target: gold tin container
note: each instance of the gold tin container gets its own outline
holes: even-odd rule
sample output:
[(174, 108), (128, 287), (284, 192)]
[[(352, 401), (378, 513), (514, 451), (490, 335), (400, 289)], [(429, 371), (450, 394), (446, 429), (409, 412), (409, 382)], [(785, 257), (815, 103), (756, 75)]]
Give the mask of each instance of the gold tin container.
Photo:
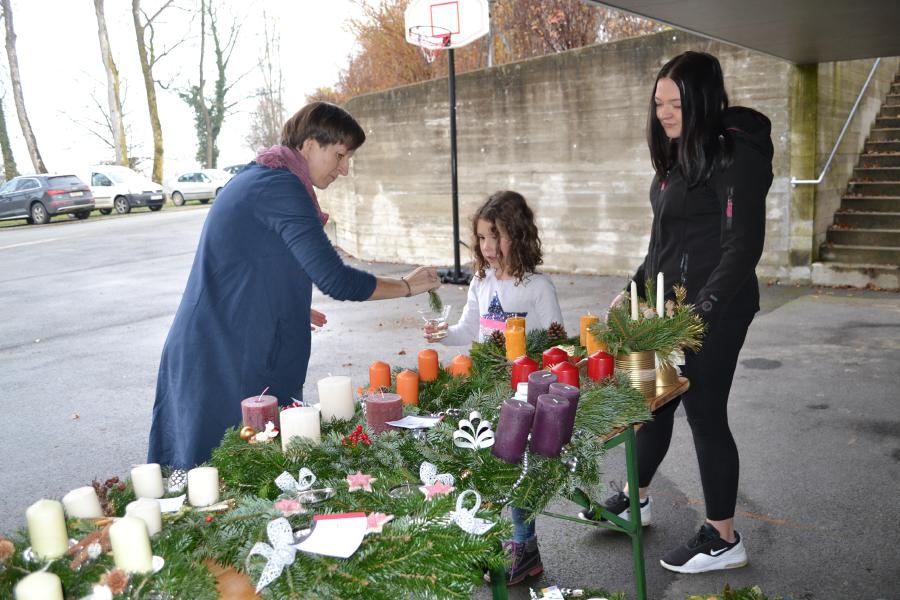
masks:
[(666, 387), (677, 384), (679, 380), (678, 372), (671, 363), (666, 362), (661, 364), (656, 370), (656, 387)]
[(648, 399), (656, 397), (656, 381), (655, 354), (652, 350), (619, 355), (615, 357), (615, 369), (627, 372), (631, 386), (637, 389)]

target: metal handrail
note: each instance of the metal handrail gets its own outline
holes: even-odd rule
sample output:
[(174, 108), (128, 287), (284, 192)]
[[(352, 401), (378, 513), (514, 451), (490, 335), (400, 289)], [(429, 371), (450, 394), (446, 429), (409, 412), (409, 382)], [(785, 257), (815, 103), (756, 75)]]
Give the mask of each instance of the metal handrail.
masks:
[(822, 182), (830, 166), (845, 133), (859, 105), (864, 94), (868, 87), (881, 60), (880, 56), (875, 61), (865, 82), (851, 110), (826, 163), (818, 178), (814, 180), (799, 180), (794, 177), (790, 178), (792, 187), (802, 184), (809, 184), (816, 185)]

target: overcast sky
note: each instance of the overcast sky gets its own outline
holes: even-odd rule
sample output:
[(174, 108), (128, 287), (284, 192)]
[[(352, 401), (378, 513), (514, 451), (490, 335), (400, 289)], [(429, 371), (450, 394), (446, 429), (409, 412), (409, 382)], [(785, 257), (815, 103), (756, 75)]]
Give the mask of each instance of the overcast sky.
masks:
[[(90, 132), (103, 117), (95, 102), (106, 104), (106, 82), (99, 47), (93, 0), (12, 0), (16, 45), (26, 107), (46, 167), (53, 172), (71, 171), (100, 161), (114, 159), (113, 151)], [(357, 0), (214, 0), (220, 8), (220, 29), (225, 27), (235, 15), (242, 24), (237, 49), (228, 70), (231, 79), (245, 74), (227, 98), (238, 103), (219, 136), (219, 167), (249, 161), (253, 154), (244, 141), (255, 102), (250, 96), (262, 81), (257, 67), (262, 48), (262, 10), (277, 19), (281, 40), (281, 61), (285, 79), (285, 104), (289, 114), (303, 106), (306, 96), (318, 87), (334, 85), (356, 43), (346, 27), (347, 18), (360, 12)], [(165, 176), (195, 167), (196, 139), (191, 109), (178, 97), (175, 89), (197, 81), (197, 61), (199, 54), (199, 20), (191, 28), (189, 13), (170, 9), (157, 29), (157, 46), (171, 44), (188, 34), (190, 38), (156, 65), (153, 76), (170, 86), (168, 90), (157, 89), (165, 150)], [(146, 158), (139, 168), (148, 175), (152, 168), (152, 140), (131, 15), (131, 0), (106, 0), (105, 10), (112, 52), (124, 86), (126, 122), (130, 129), (130, 141), (137, 146), (135, 154)], [(0, 53), (3, 105), (17, 166), (21, 173), (33, 172), (13, 103), (5, 51)], [(148, 13), (162, 4), (162, 0), (141, 0)], [(175, 0), (185, 5), (199, 5), (199, 0)], [(208, 79), (214, 77), (213, 64), (206, 71)]]

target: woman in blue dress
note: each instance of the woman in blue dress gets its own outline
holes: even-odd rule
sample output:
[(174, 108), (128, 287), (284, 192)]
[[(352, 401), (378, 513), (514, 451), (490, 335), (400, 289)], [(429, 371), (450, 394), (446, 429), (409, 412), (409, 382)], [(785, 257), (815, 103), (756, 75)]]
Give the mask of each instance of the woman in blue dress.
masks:
[(364, 131), (349, 113), (335, 105), (316, 101), (304, 107), (285, 123), (280, 144), (260, 153), (256, 160), (233, 177), (216, 198), (205, 222), (188, 282), (162, 353), (149, 444), (148, 461), (185, 469), (209, 460), (212, 449), (219, 444), (226, 429), (241, 424), (240, 400), (266, 389), (287, 404), (292, 396), (301, 398), (309, 359), (311, 325), (323, 325), (326, 317), (310, 307), (313, 285), (334, 299), (360, 301), (416, 295), (439, 286), (436, 269), (420, 267), (400, 278), (378, 277), (345, 264), (323, 231), (328, 215), (320, 210), (314, 188), (325, 189), (340, 176), (348, 174), (350, 158), (365, 141)]

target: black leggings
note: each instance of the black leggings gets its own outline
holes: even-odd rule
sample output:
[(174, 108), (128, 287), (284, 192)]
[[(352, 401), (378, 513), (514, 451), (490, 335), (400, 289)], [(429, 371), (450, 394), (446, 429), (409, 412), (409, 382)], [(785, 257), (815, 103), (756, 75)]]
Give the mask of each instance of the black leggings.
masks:
[(699, 354), (688, 353), (682, 371), (690, 383), (690, 389), (678, 399), (671, 401), (654, 414), (654, 419), (640, 428), (637, 434), (638, 473), (640, 487), (647, 487), (669, 448), (674, 422), (674, 413), (681, 402), (684, 406), (688, 422), (691, 428), (698, 460), (708, 520), (725, 520), (734, 516), (738, 484), (739, 460), (737, 448), (728, 424), (727, 403), (738, 356), (745, 339), (752, 317), (739, 319), (722, 319), (709, 331)]

